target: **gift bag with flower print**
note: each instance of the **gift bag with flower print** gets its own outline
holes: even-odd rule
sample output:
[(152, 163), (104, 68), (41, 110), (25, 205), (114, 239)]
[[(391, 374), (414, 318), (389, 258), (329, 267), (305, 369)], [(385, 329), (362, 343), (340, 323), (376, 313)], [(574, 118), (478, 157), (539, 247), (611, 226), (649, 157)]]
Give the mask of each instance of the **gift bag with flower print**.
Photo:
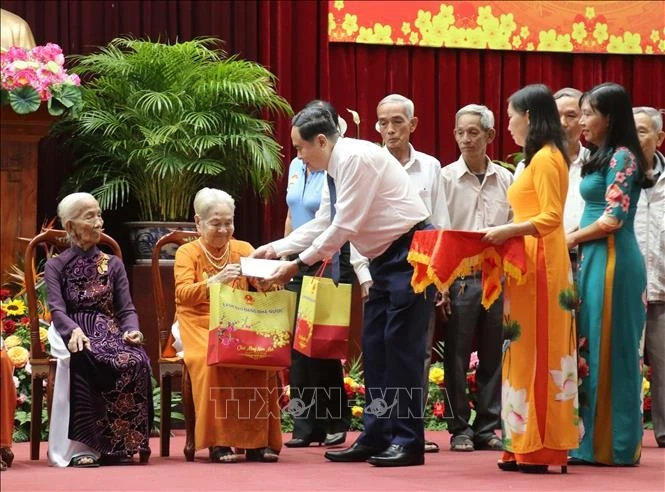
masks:
[(219, 365), (236, 367), (279, 370), (291, 366), (291, 335), (295, 312), (296, 294), (285, 290), (262, 292), (250, 292), (222, 284), (211, 284), (210, 289), (210, 317), (207, 361), (208, 365)]

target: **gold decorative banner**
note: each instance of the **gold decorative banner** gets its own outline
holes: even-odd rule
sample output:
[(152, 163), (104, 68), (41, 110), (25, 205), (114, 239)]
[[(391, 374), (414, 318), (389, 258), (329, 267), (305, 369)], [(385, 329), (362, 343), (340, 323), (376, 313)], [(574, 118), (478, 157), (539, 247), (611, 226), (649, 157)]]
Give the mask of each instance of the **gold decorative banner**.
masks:
[(557, 52), (636, 54), (665, 54), (665, 1), (424, 1), (420, 0), (402, 1), (365, 1), (329, 0), (328, 29), (330, 42), (351, 42), (371, 44), (406, 45), (434, 47)]

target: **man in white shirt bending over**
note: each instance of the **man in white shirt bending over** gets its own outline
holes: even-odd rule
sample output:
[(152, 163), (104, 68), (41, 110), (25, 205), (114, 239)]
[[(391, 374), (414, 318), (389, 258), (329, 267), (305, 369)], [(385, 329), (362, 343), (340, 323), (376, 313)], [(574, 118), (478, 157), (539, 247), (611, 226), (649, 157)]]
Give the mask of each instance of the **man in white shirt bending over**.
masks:
[[(451, 451), (472, 451), (476, 449), (499, 450), (503, 448), (501, 440), (494, 432), (500, 425), (501, 401), (501, 358), (503, 338), (503, 296), (499, 297), (489, 309), (482, 307), (482, 272), (457, 278), (449, 288), (451, 308), (444, 336), (444, 367), (447, 395), (450, 403), (446, 409), (448, 430), (451, 436)], [(441, 170), (452, 226), (456, 230), (478, 231), (490, 227), (506, 224), (512, 220), (512, 212), (506, 197), (508, 187), (512, 184), (513, 177), (510, 171), (491, 161), (487, 154), (487, 146), (495, 137), (493, 113), (486, 106), (470, 104), (457, 111), (454, 135), (461, 153), (461, 157)], [(476, 369), (477, 400), (475, 406), (476, 417), (472, 425), (467, 386), (467, 374), (474, 338), (477, 342), (479, 363)]]
[[(417, 190), (421, 199), (431, 214), (431, 223), (438, 228), (445, 229), (450, 229), (450, 220), (441, 174), (441, 164), (437, 158), (415, 150), (410, 141), (411, 134), (417, 129), (418, 119), (415, 115), (415, 106), (411, 100), (399, 94), (390, 94), (382, 99), (377, 106), (377, 117), (376, 130), (381, 134), (384, 145), (383, 150), (397, 159), (406, 171)], [(432, 316), (428, 327), (424, 373), (425, 388), (427, 388), (433, 340), (436, 323), (436, 318)], [(438, 444), (430, 441), (425, 441), (425, 452), (439, 452)]]
[(299, 157), (314, 171), (326, 170), (329, 176), (316, 217), (294, 231), (287, 237), (260, 247), (252, 254), (256, 258), (274, 258), (300, 252), (298, 258), (279, 268), (269, 281), (285, 283), (303, 267), (334, 255), (346, 241), (351, 241), (361, 255), (369, 258), (373, 284), (365, 304), (362, 338), (366, 400), (364, 415), (364, 430), (352, 446), (342, 451), (327, 451), (324, 457), (335, 462), (366, 461), (376, 466), (408, 466), (424, 464), (423, 380), (422, 376), (427, 326), (433, 311), (434, 289), (429, 289), (423, 294), (415, 294), (410, 284), (413, 270), (406, 258), (415, 230), (432, 228), (429, 219), (430, 214), (402, 166), (373, 143), (349, 138), (339, 138), (338, 130), (329, 113), (322, 108), (310, 107), (302, 110), (292, 120), (291, 139)]

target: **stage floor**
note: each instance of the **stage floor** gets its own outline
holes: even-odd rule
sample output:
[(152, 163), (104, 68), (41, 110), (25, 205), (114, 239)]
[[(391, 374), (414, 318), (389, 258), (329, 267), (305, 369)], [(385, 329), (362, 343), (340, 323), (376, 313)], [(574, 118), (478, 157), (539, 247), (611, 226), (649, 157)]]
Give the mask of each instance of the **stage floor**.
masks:
[[(172, 456), (165, 458), (153, 455), (148, 465), (105, 467), (82, 469), (59, 469), (48, 466), (46, 459), (46, 443), (42, 443), (40, 461), (29, 461), (29, 443), (16, 444), (13, 449), (16, 456), (13, 467), (0, 474), (0, 490), (13, 492), (86, 491), (189, 491), (212, 490), (237, 491), (317, 491), (341, 490), (350, 492), (365, 491), (475, 491), (488, 490), (591, 491), (665, 491), (665, 450), (657, 447), (652, 431), (645, 431), (641, 464), (637, 467), (568, 467), (568, 475), (561, 475), (554, 468), (546, 475), (532, 475), (499, 471), (495, 464), (501, 453), (489, 451), (459, 453), (448, 451), (448, 432), (427, 432), (427, 438), (440, 444), (442, 450), (436, 454), (426, 454), (426, 466), (397, 468), (377, 468), (365, 463), (331, 463), (323, 457), (325, 448), (314, 446), (303, 449), (283, 449), (278, 464), (259, 463), (213, 464), (209, 462), (207, 450), (198, 452), (194, 463), (186, 462), (181, 452), (185, 441), (181, 430), (171, 441)], [(159, 439), (151, 441), (153, 453), (159, 453)], [(357, 434), (350, 433), (346, 444), (352, 443)]]

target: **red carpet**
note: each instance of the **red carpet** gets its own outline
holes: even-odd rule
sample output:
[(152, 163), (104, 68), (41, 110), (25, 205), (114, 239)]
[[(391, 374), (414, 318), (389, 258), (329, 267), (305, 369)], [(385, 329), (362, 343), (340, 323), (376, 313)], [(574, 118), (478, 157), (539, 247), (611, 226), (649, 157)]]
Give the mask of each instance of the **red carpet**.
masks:
[[(184, 436), (179, 431), (171, 443), (172, 456), (168, 458), (152, 457), (148, 465), (78, 469), (57, 469), (48, 466), (46, 459), (46, 443), (42, 444), (42, 460), (30, 462), (27, 442), (14, 445), (15, 460), (12, 468), (0, 475), (0, 490), (13, 492), (26, 491), (162, 491), (222, 490), (227, 491), (315, 491), (319, 490), (368, 491), (426, 491), (430, 492), (468, 490), (549, 490), (562, 492), (598, 490), (665, 491), (665, 449), (657, 448), (652, 431), (646, 431), (640, 467), (568, 467), (568, 475), (562, 475), (553, 469), (545, 476), (499, 471), (496, 465), (499, 452), (479, 451), (471, 453), (454, 453), (447, 450), (448, 432), (428, 432), (428, 438), (440, 444), (442, 452), (426, 455), (426, 466), (387, 469), (374, 467), (365, 463), (344, 464), (327, 462), (323, 457), (324, 447), (313, 447), (305, 449), (283, 449), (279, 462), (274, 464), (260, 463), (215, 464), (207, 462), (208, 451), (199, 451), (195, 463), (187, 463), (181, 453), (184, 443)], [(151, 441), (153, 452), (158, 452), (158, 438)], [(355, 439), (355, 434), (350, 434), (347, 445)]]

